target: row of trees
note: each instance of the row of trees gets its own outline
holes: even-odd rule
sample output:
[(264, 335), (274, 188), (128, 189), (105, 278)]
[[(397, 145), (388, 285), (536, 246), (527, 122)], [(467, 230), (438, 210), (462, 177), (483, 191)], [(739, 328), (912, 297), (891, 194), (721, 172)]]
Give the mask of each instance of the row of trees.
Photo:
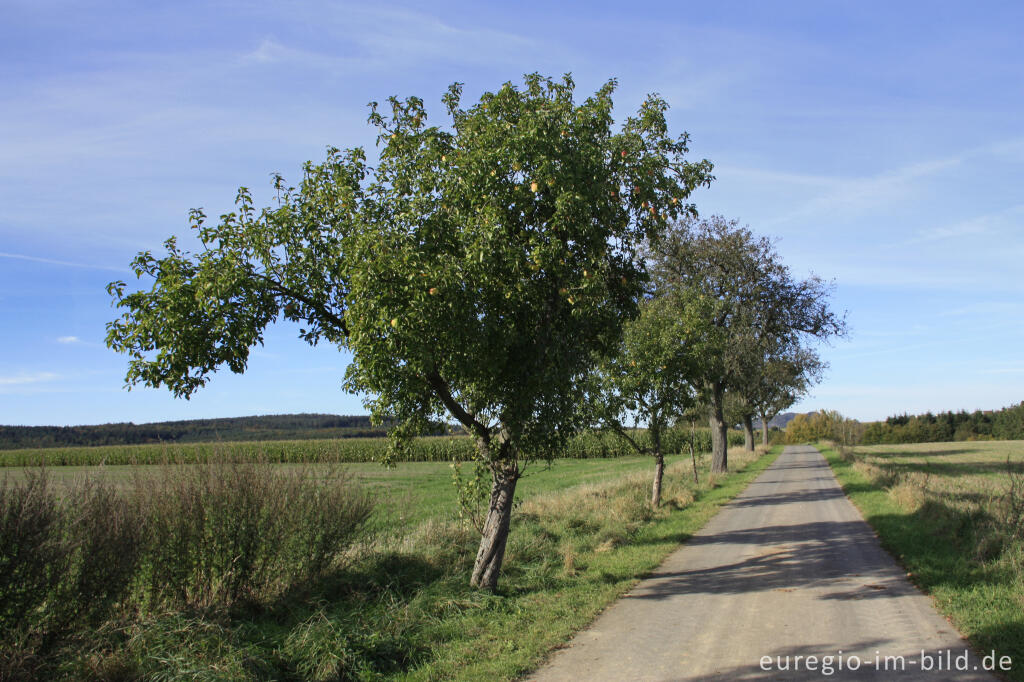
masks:
[[(57, 426), (0, 426), (0, 449), (125, 445), (167, 442), (189, 442), (273, 440), (323, 438), (378, 437), (386, 435), (386, 425), (373, 425), (366, 415), (286, 414), (209, 419), (185, 420), (138, 424), (132, 422), (61, 427)], [(433, 430), (441, 435), (447, 431), (445, 425), (438, 423)]]
[(169, 238), (163, 257), (144, 251), (132, 263), (137, 276), (153, 281), (150, 289), (127, 293), (124, 281), (107, 287), (123, 314), (108, 325), (107, 344), (130, 357), (126, 383), (165, 387), (186, 399), (222, 365), (241, 373), (267, 325), (281, 317), (302, 323), (301, 337), (310, 343), (330, 342), (353, 352), (344, 386), (364, 395), (375, 421), (391, 421), (394, 450), (437, 419), (455, 418), (476, 441), (477, 456), (492, 474), (489, 505), (471, 583), (494, 590), (503, 560), (517, 483), (528, 460), (553, 457), (570, 436), (596, 421), (621, 430), (629, 415), (651, 428), (659, 473), (663, 459), (656, 434), (702, 401), (714, 430), (713, 469), (726, 470), (726, 405), (734, 399), (749, 426), (752, 414), (771, 415), (816, 378), (822, 364), (804, 342), (843, 332), (843, 323), (827, 308), (827, 288), (819, 279), (793, 280), (768, 243), (722, 218), (699, 223), (689, 195), (712, 180), (710, 162), (686, 160), (688, 135), (669, 136), (665, 101), (653, 94), (615, 131), (612, 119), (613, 79), (580, 104), (569, 75), (557, 82), (532, 73), (521, 88), (509, 83), (465, 109), (459, 83), (443, 97), (451, 125), (431, 127), (421, 99), (390, 99), (388, 113), (372, 102), (369, 120), (378, 133), (379, 160), (371, 167), (362, 148), (329, 151), (323, 164), (307, 164), (298, 188), (275, 177), (278, 204), (258, 211), (245, 187), (239, 190), (236, 209), (210, 225), (201, 209), (190, 213), (200, 248), (191, 252)]
[(827, 307), (828, 287), (820, 278), (795, 279), (781, 262), (770, 241), (718, 215), (702, 220), (689, 217), (671, 224), (647, 246), (652, 279), (650, 295), (641, 301), (639, 317), (624, 324), (624, 336), (619, 351), (600, 363), (593, 410), (600, 422), (630, 439), (622, 423), (628, 414), (651, 430), (651, 445), (636, 450), (654, 455), (656, 462), (651, 505), (659, 505), (664, 456), (659, 435), (673, 423), (703, 413), (712, 431), (712, 472), (724, 472), (728, 469), (727, 430), (731, 424), (743, 424), (746, 449), (754, 450), (753, 419), (760, 416), (763, 443), (767, 443), (767, 421), (792, 403), (820, 377), (824, 365), (807, 341), (845, 333), (845, 322)]
[(963, 411), (891, 416), (884, 421), (865, 423), (844, 416), (837, 411), (823, 410), (818, 412), (797, 415), (785, 428), (784, 439), (786, 443), (807, 443), (822, 440), (831, 440), (846, 445), (863, 445), (962, 441), (971, 440), (1024, 440), (1024, 402), (994, 411)]
[(878, 444), (957, 441), (984, 439), (1011, 440), (1024, 439), (1024, 402), (994, 411), (954, 412), (950, 411), (937, 414), (929, 413), (918, 415), (900, 415), (887, 418), (884, 422), (876, 422), (868, 425), (861, 440), (862, 444)]

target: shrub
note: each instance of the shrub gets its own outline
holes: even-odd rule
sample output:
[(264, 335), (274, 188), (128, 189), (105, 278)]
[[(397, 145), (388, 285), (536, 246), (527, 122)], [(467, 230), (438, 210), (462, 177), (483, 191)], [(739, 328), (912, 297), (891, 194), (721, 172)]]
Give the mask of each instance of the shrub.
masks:
[(0, 485), (0, 633), (6, 641), (13, 630), (23, 624), (28, 614), (42, 605), (62, 575), (68, 552), (62, 537), (65, 522), (57, 499), (50, 490), (45, 470), (29, 471), (22, 482), (12, 482), (6, 475)]
[(224, 462), (182, 467), (167, 467), (161, 476), (139, 476), (137, 489), (148, 502), (148, 545), (144, 591), (149, 601), (170, 606), (187, 606), (195, 608), (229, 608), (240, 600), (262, 601), (320, 574), (353, 540), (373, 509), (369, 497), (355, 490), (349, 478), (338, 470), (318, 478), (303, 466), (285, 470), (265, 464)]
[(29, 471), (21, 482), (12, 482), (5, 476), (0, 491), (0, 679), (47, 677), (48, 652), (89, 635), (89, 629), (110, 620), (119, 604), (142, 615), (181, 610), (225, 611), (241, 601), (265, 604), (321, 575), (356, 538), (372, 511), (372, 502), (340, 469), (326, 473), (303, 467), (286, 469), (258, 463), (213, 463), (163, 468), (138, 475), (123, 492), (101, 478), (86, 478), (59, 492), (48, 484), (45, 470)]
[(61, 498), (49, 485), (45, 470), (29, 471), (22, 483), (11, 483), (6, 477), (0, 489), (0, 633), (6, 645), (0, 650), (0, 678), (30, 676), (36, 661), (69, 633), (102, 623), (128, 592), (139, 562), (139, 548), (144, 529), (137, 507), (122, 498), (110, 484), (96, 479), (82, 479)]

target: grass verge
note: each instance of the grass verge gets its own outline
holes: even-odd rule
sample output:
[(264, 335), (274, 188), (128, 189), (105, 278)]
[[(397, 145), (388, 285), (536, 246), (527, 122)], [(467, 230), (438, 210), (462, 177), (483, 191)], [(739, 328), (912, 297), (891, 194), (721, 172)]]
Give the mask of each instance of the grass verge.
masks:
[(653, 463), (649, 458), (590, 461), (556, 461), (552, 468), (538, 467), (520, 485), (522, 502), (516, 510), (498, 595), (469, 589), (468, 579), (479, 536), (471, 526), (458, 518), (450, 468), (445, 464), (401, 465), (396, 472), (345, 470), (360, 479), (385, 511), (369, 520), (369, 534), (347, 548), (328, 569), (305, 581), (292, 581), (285, 589), (252, 591), (250, 598), (223, 606), (124, 601), (108, 619), (67, 638), (64, 646), (50, 649), (43, 665), (49, 679), (148, 680), (363, 680), (514, 679), (535, 668), (552, 649), (569, 638), (664, 559), (775, 458), (777, 448), (767, 457), (730, 452), (735, 473), (711, 478), (702, 462), (699, 485), (694, 483), (688, 457), (669, 457), (661, 509), (652, 512), (648, 500)]
[(819, 446), (846, 493), (876, 531), (884, 547), (905, 567), (914, 584), (933, 597), (937, 608), (965, 635), (978, 652), (1010, 656), (1015, 664), (1007, 679), (1024, 680), (1024, 533), (1021, 525), (1024, 506), (1024, 486), (1019, 464), (1020, 444), (951, 443), (904, 446), (896, 445), (840, 449)]

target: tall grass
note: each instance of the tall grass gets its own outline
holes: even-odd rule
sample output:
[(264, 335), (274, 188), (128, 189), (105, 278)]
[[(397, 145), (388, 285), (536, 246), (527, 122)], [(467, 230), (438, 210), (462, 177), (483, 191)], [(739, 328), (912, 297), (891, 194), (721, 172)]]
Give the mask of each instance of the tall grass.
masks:
[(324, 477), (299, 469), (282, 470), (258, 463), (215, 463), (186, 467), (169, 467), (159, 475), (138, 476), (128, 489), (118, 488), (99, 477), (84, 478), (69, 488), (50, 487), (45, 469), (35, 470), (17, 482), (4, 478), (0, 491), (0, 679), (48, 676), (52, 652), (88, 635), (89, 630), (134, 614), (142, 616), (170, 611), (211, 614), (226, 613), (238, 606), (267, 604), (319, 577), (354, 540), (372, 511), (372, 502), (341, 473)]
[[(58, 634), (44, 617), (61, 590), (43, 585), (26, 621), (4, 620), (0, 634), (0, 679), (270, 679), (333, 680), (364, 679), (507, 679), (519, 676), (656, 564), (755, 472), (712, 478), (702, 457), (700, 483), (693, 482), (689, 457), (671, 456), (667, 467), (663, 507), (653, 512), (648, 503), (651, 462), (645, 457), (591, 463), (569, 462), (533, 469), (523, 482), (524, 500), (515, 512), (500, 595), (470, 589), (467, 582), (480, 534), (458, 516), (453, 493), (447, 511), (437, 509), (432, 497), (406, 499), (406, 506), (427, 505), (430, 514), (405, 509), (412, 522), (373, 527), (373, 534), (357, 532), (367, 509), (365, 498), (340, 476), (318, 483), (302, 476), (322, 476), (325, 467), (280, 467), (271, 481), (268, 466), (219, 464), (174, 468), (150, 467), (112, 496), (127, 519), (142, 519), (143, 536), (122, 563), (128, 580), (115, 580), (93, 615), (80, 615)], [(64, 557), (75, 542), (69, 535), (73, 511), (81, 507), (77, 489), (48, 484), (46, 474), (36, 471), (3, 489), (4, 538), (12, 525)], [(418, 487), (452, 488), (448, 465), (416, 465)], [(10, 523), (31, 502), (38, 524)], [(739, 470), (757, 458), (739, 451), (733, 464)], [(398, 490), (379, 485), (376, 498)]]

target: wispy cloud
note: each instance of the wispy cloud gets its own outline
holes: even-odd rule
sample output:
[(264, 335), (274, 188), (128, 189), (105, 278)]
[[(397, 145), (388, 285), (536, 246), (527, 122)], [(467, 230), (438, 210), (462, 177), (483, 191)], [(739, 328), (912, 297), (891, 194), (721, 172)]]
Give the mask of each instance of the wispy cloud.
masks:
[(981, 215), (949, 225), (931, 227), (917, 230), (914, 236), (896, 245), (903, 245), (921, 244), (965, 237), (973, 237), (1010, 230), (1018, 233), (1024, 221), (1024, 204), (1016, 204), (1003, 209)]
[(716, 165), (715, 174), (719, 182), (726, 180), (738, 180), (775, 185), (793, 185), (807, 187), (817, 187), (836, 191), (849, 180), (839, 177), (779, 171), (730, 165)]
[(23, 373), (11, 376), (0, 376), (0, 387), (22, 386), (52, 381), (61, 378), (57, 374), (50, 372), (38, 372), (34, 373)]
[(521, 65), (524, 51), (537, 50), (541, 47), (536, 41), (518, 34), (478, 25), (459, 26), (429, 14), (414, 10), (361, 5), (345, 7), (343, 22), (349, 28), (349, 36), (381, 60), (408, 65), (410, 56), (417, 59), (442, 59), (447, 62), (464, 62), (468, 60), (486, 63), (503, 62)]
[(833, 186), (831, 190), (809, 200), (794, 210), (766, 222), (764, 227), (773, 227), (811, 216), (842, 214), (849, 215), (910, 196), (917, 181), (940, 174), (961, 164), (965, 156), (952, 156), (945, 158), (920, 162), (867, 177), (845, 179)]
[(128, 271), (126, 268), (122, 268), (103, 265), (74, 262), (33, 256), (21, 254), (16, 254), (4, 252), (0, 252), (0, 258), (6, 258), (66, 267), (70, 267), (119, 272), (123, 273)]
[(81, 340), (76, 336), (70, 335), (72, 336), (62, 336), (57, 338), (57, 342), (63, 344), (74, 344), (81, 343)]
[[(530, 37), (481, 25), (459, 25), (428, 13), (412, 9), (363, 5), (346, 5), (342, 11), (325, 12), (323, 7), (307, 8), (312, 14), (307, 20), (316, 22), (323, 35), (331, 36), (331, 41), (320, 49), (313, 47), (298, 48), (274, 37), (265, 37), (255, 49), (244, 53), (238, 62), (244, 65), (283, 65), (314, 70), (347, 71), (385, 70), (430, 62), (492, 64), (521, 64), (523, 54), (546, 52), (550, 53), (552, 46), (542, 44)], [(339, 44), (347, 47), (342, 53), (337, 50)]]
[(942, 311), (938, 312), (938, 317), (957, 317), (980, 316), (988, 319), (997, 318), (1007, 319), (1012, 316), (1021, 317), (1024, 312), (1024, 303), (1004, 301), (984, 301)]
[(902, 288), (912, 288), (932, 290), (955, 290), (953, 291), (992, 289), (992, 283), (986, 279), (982, 273), (945, 271), (941, 268), (930, 269), (897, 263), (883, 264), (872, 264), (844, 261), (836, 259), (820, 259), (817, 267), (833, 276), (842, 286), (855, 286), (885, 289)]

